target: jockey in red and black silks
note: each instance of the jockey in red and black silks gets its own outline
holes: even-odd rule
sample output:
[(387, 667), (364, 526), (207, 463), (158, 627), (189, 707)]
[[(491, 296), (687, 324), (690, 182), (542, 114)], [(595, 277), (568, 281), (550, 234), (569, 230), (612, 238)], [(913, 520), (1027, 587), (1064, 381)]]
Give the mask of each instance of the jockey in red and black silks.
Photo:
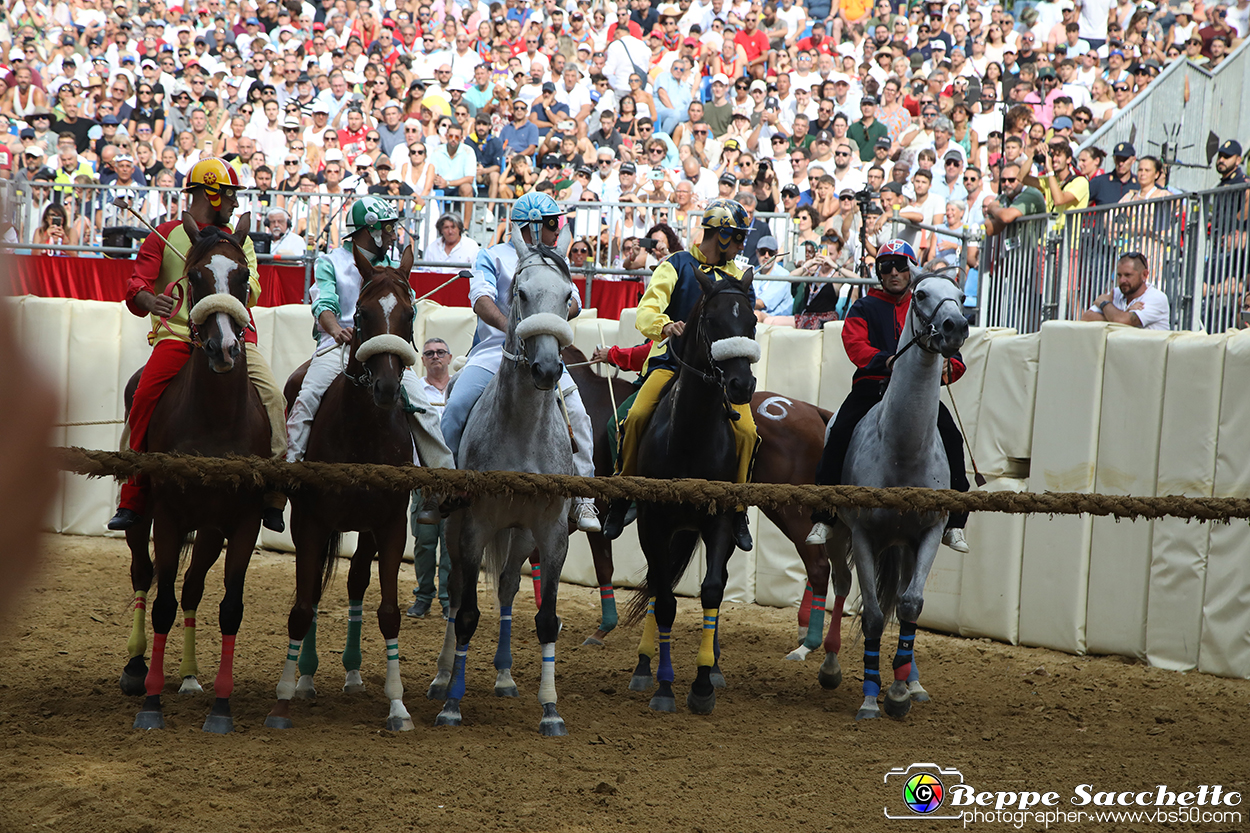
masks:
[[(143, 369), (128, 416), (131, 450), (146, 451), (146, 437), (151, 417), (166, 388), (192, 354), (184, 257), (192, 245), (180, 220), (158, 225), (158, 233), (146, 237), (135, 260), (135, 271), (126, 285), (125, 302), (133, 315), (151, 315), (152, 329), (148, 338), (154, 349)], [(241, 186), (233, 168), (222, 159), (210, 158), (199, 161), (189, 172), (184, 190), (190, 192), (188, 211), (201, 228), (211, 225), (230, 231), (229, 219), (237, 206), (236, 190)], [(257, 348), (255, 327), (247, 327), (244, 334), (248, 374), (262, 401), (271, 424), (271, 452), (276, 460), (286, 458), (285, 401), (270, 368)], [(123, 485), (117, 514), (108, 523), (109, 530), (126, 530), (138, 520), (146, 508), (147, 479), (134, 476)], [(243, 247), (250, 271), (248, 308), (256, 304), (261, 292), (254, 248), (249, 239)], [(286, 500), (279, 494), (267, 495), (264, 523), (270, 530), (285, 527), (281, 514)]]
[[(893, 361), (900, 349), (899, 341), (911, 303), (911, 271), (918, 263), (911, 245), (901, 240), (891, 240), (882, 246), (877, 255), (876, 266), (881, 287), (871, 289), (850, 308), (843, 325), (842, 338), (847, 355), (856, 367), (851, 391), (837, 412), (814, 479), (818, 485), (841, 485), (846, 454), (855, 428), (872, 407), (882, 400), (891, 375)], [(965, 470), (962, 436), (945, 404), (939, 403), (937, 426), (950, 467), (951, 489), (966, 493), (970, 486)], [(962, 552), (968, 551), (962, 533), (969, 515), (965, 512), (951, 512), (943, 542)], [(949, 384), (961, 378), (967, 368), (957, 353), (949, 359), (943, 373), (943, 382)], [(817, 511), (812, 517), (817, 526), (812, 535), (819, 540), (828, 533), (820, 525), (834, 523), (833, 516)], [(809, 543), (824, 543), (809, 536)]]

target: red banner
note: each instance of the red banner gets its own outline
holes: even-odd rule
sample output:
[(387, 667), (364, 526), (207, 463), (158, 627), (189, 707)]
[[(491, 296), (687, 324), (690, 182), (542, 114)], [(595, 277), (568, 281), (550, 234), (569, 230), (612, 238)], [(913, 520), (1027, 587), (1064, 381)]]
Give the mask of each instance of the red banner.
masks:
[[(123, 300), (124, 287), (133, 270), (133, 261), (102, 258), (83, 258), (42, 255), (8, 256), (8, 275), (2, 286), (11, 295), (28, 295), (119, 302)], [(303, 266), (259, 264), (259, 273), (262, 292), (259, 303), (262, 307), (303, 303), (305, 274)], [(643, 290), (640, 282), (599, 280), (593, 283), (592, 305), (597, 308), (599, 318), (618, 319), (622, 309), (636, 306)], [(437, 291), (430, 299), (446, 306), (468, 306), (468, 280), (462, 278)], [(410, 281), (418, 297), (434, 289), (451, 277), (447, 274), (413, 272)], [(584, 296), (584, 280), (577, 278), (578, 292)]]

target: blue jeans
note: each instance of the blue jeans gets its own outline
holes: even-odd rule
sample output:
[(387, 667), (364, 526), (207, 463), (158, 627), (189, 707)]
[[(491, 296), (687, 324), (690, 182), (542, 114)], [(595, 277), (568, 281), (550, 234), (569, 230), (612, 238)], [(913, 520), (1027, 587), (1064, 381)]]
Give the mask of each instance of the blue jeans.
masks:
[(671, 136), (677, 125), (680, 124), (688, 118), (686, 111), (663, 107), (657, 104), (657, 114), (659, 121), (661, 131)]
[(447, 400), (441, 423), (444, 440), (454, 456), (458, 456), (458, 447), (469, 415), (473, 407), (493, 377), (494, 372), (479, 366), (467, 366), (458, 375)]
[(411, 528), (414, 539), (414, 565), (418, 586), (413, 590), (416, 601), (431, 605), (435, 595), (435, 562), (438, 570), (437, 594), (444, 613), (449, 610), (448, 591), (448, 578), (450, 567), (449, 554), (444, 533), (444, 522), (434, 525), (417, 523), (417, 516), (423, 506), (423, 498), (420, 490), (412, 492), (411, 517)]

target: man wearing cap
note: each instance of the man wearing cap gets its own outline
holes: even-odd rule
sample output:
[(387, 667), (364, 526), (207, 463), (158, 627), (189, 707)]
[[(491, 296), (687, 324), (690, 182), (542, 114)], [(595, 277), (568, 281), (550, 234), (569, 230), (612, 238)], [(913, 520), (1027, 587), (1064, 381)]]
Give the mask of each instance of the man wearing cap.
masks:
[(1215, 166), (1220, 178), (1217, 187), (1237, 190), (1217, 191), (1210, 199), (1210, 206), (1207, 213), (1211, 220), (1210, 240), (1213, 250), (1210, 257), (1204, 293), (1218, 286), (1220, 290), (1219, 304), (1207, 304), (1204, 315), (1208, 331), (1215, 332), (1227, 326), (1226, 311), (1246, 289), (1244, 283), (1247, 245), (1250, 241), (1250, 201), (1244, 188), (1249, 181), (1242, 167), (1243, 149), (1236, 139), (1228, 139), (1219, 146)]
[(732, 122), (733, 110), (732, 104), (727, 97), (730, 86), (730, 79), (722, 73), (717, 73), (712, 77), (711, 86), (712, 99), (703, 105), (704, 115), (702, 121), (709, 125), (713, 136), (719, 138), (725, 134)]
[(476, 183), (487, 187), (486, 197), (494, 198), (498, 196), (499, 182), (504, 160), (504, 148), (501, 140), (493, 136), (491, 130), (491, 116), (483, 111), (475, 117), (473, 132), (466, 137), (465, 142), (476, 153)]
[(530, 109), (530, 120), (538, 129), (540, 137), (545, 139), (560, 121), (572, 117), (569, 108), (557, 100), (557, 89), (556, 84), (550, 81), (542, 82), (539, 97), (535, 100)]
[(875, 118), (877, 102), (875, 96), (865, 95), (860, 102), (861, 119), (850, 126), (848, 130), (848, 135), (859, 147), (861, 161), (867, 161), (873, 158), (875, 142), (884, 137), (888, 139), (888, 129), (886, 125)]
[(755, 250), (758, 262), (755, 287), (757, 316), (761, 321), (768, 316), (786, 316), (791, 314), (794, 302), (791, 292), (792, 284), (783, 280), (767, 281), (759, 279), (766, 277), (788, 277), (790, 273), (783, 268), (781, 261), (778, 257), (779, 247), (777, 239), (770, 235), (764, 235), (759, 240)]
[(1138, 186), (1133, 170), (1135, 159), (1135, 149), (1129, 142), (1121, 142), (1115, 146), (1113, 153), (1114, 166), (1112, 170), (1091, 179), (1089, 189), (1089, 204), (1093, 206), (1119, 203), (1126, 192), (1137, 190)]
[[(22, 166), (17, 172), (14, 178), (16, 188), (30, 195), (30, 184), (37, 175), (45, 174), (50, 178), (54, 176), (51, 170), (45, 166), (46, 155), (42, 147), (36, 144), (28, 143), (22, 153)], [(22, 130), (26, 132), (29, 128)]]

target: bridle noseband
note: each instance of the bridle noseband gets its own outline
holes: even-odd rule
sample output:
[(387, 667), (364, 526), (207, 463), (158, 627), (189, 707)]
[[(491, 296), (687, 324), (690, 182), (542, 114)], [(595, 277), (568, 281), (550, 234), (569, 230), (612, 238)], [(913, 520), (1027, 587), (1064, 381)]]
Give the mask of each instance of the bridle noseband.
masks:
[[(695, 375), (704, 383), (719, 390), (724, 408), (729, 419), (734, 422), (740, 418), (740, 414), (734, 410), (729, 396), (725, 374), (719, 363), (713, 356), (712, 342), (707, 336), (703, 327), (699, 325), (696, 329), (699, 343), (705, 352), (711, 372), (706, 372), (686, 362), (670, 341), (670, 353), (681, 369)], [(744, 290), (726, 281), (721, 281), (713, 286), (713, 291), (704, 297), (697, 322), (701, 324), (707, 308), (707, 302), (716, 296), (724, 294), (739, 295), (750, 301), (750, 295)]]
[[(369, 388), (373, 383), (373, 373), (365, 362), (360, 362), (361, 372), (357, 375), (353, 375), (348, 369), (348, 363), (345, 358), (341, 373), (353, 384), (362, 388)], [(356, 307), (353, 316), (353, 354), (367, 341), (361, 337), (362, 330), (360, 325), (361, 317), (361, 303), (358, 296)], [(374, 281), (368, 281), (361, 286), (361, 295)], [(407, 340), (411, 342), (411, 333)]]
[[(191, 297), (191, 277), (193, 270), (198, 279), (201, 275), (197, 266), (194, 270), (188, 268), (184, 273), (188, 280), (186, 294), (181, 289), (177, 283), (173, 284), (168, 291), (171, 298), (175, 299), (175, 307), (173, 315), (177, 313), (184, 300), (188, 301), (191, 307), (195, 306)], [(195, 348), (204, 349), (204, 344), (199, 335), (199, 329), (193, 318), (189, 308), (187, 322), (190, 342)], [(218, 232), (214, 240), (214, 244), (225, 242), (233, 246), (243, 258), (246, 265), (246, 254), (241, 244), (230, 235)], [(238, 326), (234, 333), (235, 337), (242, 343), (245, 338), (245, 331), (250, 330), (255, 331), (255, 325), (249, 322), (242, 323), (232, 318)], [(169, 329), (168, 322), (163, 320), (162, 325)], [(248, 289), (248, 296), (250, 297), (251, 287), (249, 282)]]
[[(895, 363), (910, 348), (919, 343), (920, 348), (932, 354), (941, 353), (930, 346), (932, 339), (938, 334), (937, 327), (932, 323), (938, 312), (945, 303), (956, 303), (956, 299), (951, 297), (943, 298), (934, 308), (931, 314), (925, 316), (920, 310), (913, 291), (912, 299), (909, 310), (909, 315), (913, 315), (920, 322), (921, 326), (911, 340), (900, 350), (894, 356)], [(920, 343), (923, 338), (924, 343)]]

